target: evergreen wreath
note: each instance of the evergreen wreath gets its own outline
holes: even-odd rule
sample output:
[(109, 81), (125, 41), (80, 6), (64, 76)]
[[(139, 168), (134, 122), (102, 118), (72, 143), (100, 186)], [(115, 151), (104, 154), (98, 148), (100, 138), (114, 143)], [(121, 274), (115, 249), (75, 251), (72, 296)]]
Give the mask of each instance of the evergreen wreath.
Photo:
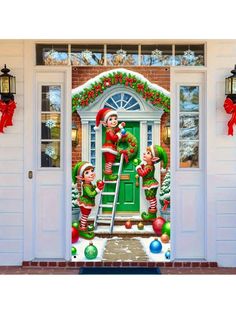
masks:
[[(127, 162), (132, 160), (136, 157), (138, 150), (138, 141), (136, 137), (131, 133), (128, 130), (125, 135), (118, 141), (117, 145), (117, 149), (118, 153), (117, 158), (120, 158), (121, 154), (124, 153), (125, 161)], [(127, 144), (127, 148), (124, 149), (122, 143), (126, 143)]]

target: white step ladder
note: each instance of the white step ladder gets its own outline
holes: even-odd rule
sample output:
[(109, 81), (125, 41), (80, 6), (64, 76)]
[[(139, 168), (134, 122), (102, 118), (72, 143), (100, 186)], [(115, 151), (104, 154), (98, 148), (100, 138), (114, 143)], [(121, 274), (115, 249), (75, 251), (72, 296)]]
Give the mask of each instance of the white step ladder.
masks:
[[(101, 192), (97, 210), (94, 222), (94, 229), (96, 230), (98, 226), (98, 224), (109, 225), (109, 232), (112, 233), (113, 231), (114, 222), (117, 203), (119, 192), (120, 184), (120, 180), (123, 164), (124, 159), (124, 155), (122, 153), (121, 155), (120, 162), (112, 164), (114, 165), (112, 166), (119, 166), (118, 170), (118, 174), (117, 180), (111, 181), (104, 181), (105, 183), (104, 189), (107, 184), (116, 184), (115, 191), (116, 192)], [(114, 199), (112, 204), (102, 204), (102, 197), (107, 195), (114, 196)], [(106, 215), (101, 213), (102, 208), (109, 208), (113, 209), (111, 215)]]

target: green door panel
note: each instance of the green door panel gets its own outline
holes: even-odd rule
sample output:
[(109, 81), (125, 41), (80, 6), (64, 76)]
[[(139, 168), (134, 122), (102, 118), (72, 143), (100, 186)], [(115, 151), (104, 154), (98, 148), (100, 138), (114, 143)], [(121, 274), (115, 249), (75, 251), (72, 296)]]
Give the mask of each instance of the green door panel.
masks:
[[(140, 202), (140, 188), (136, 186), (136, 178), (135, 180), (136, 171), (135, 167), (132, 162), (126, 163), (124, 160), (122, 172), (122, 175), (124, 175), (124, 179), (121, 179), (120, 184), (120, 188), (117, 205), (116, 212), (139, 212)], [(126, 122), (126, 126), (125, 129), (134, 135), (137, 139), (139, 144), (140, 140), (140, 122)], [(102, 196), (102, 204), (113, 204), (114, 195)], [(114, 192), (116, 184), (106, 184), (104, 192)], [(118, 171), (118, 166), (113, 166), (113, 171), (116, 175)], [(112, 210), (108, 208), (104, 208), (102, 212), (109, 212)], [(103, 144), (105, 139), (105, 129), (103, 126)], [(124, 142), (123, 146), (124, 150), (128, 145)], [(104, 156), (102, 164), (104, 170)], [(139, 157), (139, 149), (136, 157)]]

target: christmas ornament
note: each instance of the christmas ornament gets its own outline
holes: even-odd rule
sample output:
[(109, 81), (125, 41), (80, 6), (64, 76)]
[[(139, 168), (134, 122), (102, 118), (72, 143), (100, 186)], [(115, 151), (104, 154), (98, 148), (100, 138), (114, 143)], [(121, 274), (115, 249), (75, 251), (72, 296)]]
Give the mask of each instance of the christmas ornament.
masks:
[(126, 129), (122, 129), (121, 132), (122, 135), (125, 135), (126, 133)]
[(170, 249), (168, 249), (165, 254), (166, 259), (170, 259), (171, 255), (171, 253)]
[(170, 222), (168, 221), (164, 223), (162, 227), (162, 234), (167, 234), (170, 238)]
[(131, 229), (132, 228), (132, 224), (130, 220), (129, 220), (125, 222), (125, 228), (127, 229)]
[(79, 223), (76, 221), (72, 223), (72, 227), (74, 227), (76, 229), (80, 228), (79, 227)]
[(74, 256), (77, 254), (77, 249), (73, 246), (72, 245), (71, 251), (71, 255)]
[(157, 217), (153, 222), (152, 227), (153, 225), (153, 229), (157, 236), (161, 236), (162, 234), (162, 228), (165, 223), (166, 222), (164, 218), (160, 217)]
[(141, 222), (139, 222), (137, 226), (137, 227), (139, 230), (143, 230), (144, 228), (144, 224)]
[(169, 241), (169, 236), (165, 233), (163, 234), (162, 234), (161, 238), (161, 242), (164, 243), (168, 243)]
[(168, 113), (170, 110), (170, 99), (169, 92), (163, 89), (156, 85), (151, 83), (144, 77), (133, 72), (128, 70), (118, 71), (111, 70), (104, 73), (91, 81), (90, 85), (83, 85), (78, 88), (74, 89), (72, 99), (72, 111), (76, 112), (79, 107), (84, 107), (88, 106), (92, 102), (94, 102), (95, 98), (102, 94), (104, 90), (108, 88), (112, 85), (120, 84), (126, 86), (128, 86), (137, 92), (145, 99), (155, 106), (161, 108)]
[(88, 246), (85, 248), (84, 253), (85, 257), (90, 260), (93, 259), (95, 259), (96, 258), (98, 254), (98, 250), (97, 250), (96, 246), (93, 245), (93, 242), (90, 242)]
[(161, 252), (162, 248), (162, 244), (161, 243), (156, 237), (150, 244), (149, 248), (151, 252), (152, 253), (156, 254)]
[[(118, 153), (117, 157), (119, 160), (122, 153), (124, 154), (124, 158), (126, 162), (127, 163), (132, 160), (133, 160), (134, 157), (136, 157), (138, 150), (138, 143), (137, 139), (133, 134), (128, 131), (127, 131), (125, 137), (121, 137), (117, 144), (117, 149)], [(124, 150), (122, 146), (122, 143), (126, 143), (127, 144), (127, 148)]]
[(77, 242), (79, 238), (79, 234), (78, 230), (74, 227), (73, 226), (71, 230), (72, 234), (72, 243), (76, 243)]

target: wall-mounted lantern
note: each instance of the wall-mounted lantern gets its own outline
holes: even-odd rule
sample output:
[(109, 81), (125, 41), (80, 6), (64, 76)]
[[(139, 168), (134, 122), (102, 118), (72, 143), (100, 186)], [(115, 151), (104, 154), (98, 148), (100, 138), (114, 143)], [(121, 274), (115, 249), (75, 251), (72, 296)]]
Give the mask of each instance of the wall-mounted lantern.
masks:
[(78, 129), (75, 123), (72, 123), (72, 128), (71, 135), (72, 141), (72, 145), (75, 146), (78, 144)]
[(227, 96), (224, 102), (224, 106), (225, 110), (228, 114), (232, 114), (232, 116), (228, 123), (228, 135), (234, 136), (233, 135), (233, 125), (236, 124), (236, 78), (236, 64), (235, 67), (231, 72), (233, 75), (230, 76), (225, 79), (225, 95)]
[(16, 77), (9, 74), (10, 70), (6, 67), (6, 63), (4, 67), (1, 71), (3, 74), (0, 75), (0, 92), (2, 101), (7, 102), (10, 100), (14, 100), (14, 95), (16, 92)]
[(170, 145), (171, 130), (170, 125), (170, 121), (168, 117), (168, 121), (167, 119), (165, 126), (164, 124), (163, 133), (163, 141), (166, 145)]

